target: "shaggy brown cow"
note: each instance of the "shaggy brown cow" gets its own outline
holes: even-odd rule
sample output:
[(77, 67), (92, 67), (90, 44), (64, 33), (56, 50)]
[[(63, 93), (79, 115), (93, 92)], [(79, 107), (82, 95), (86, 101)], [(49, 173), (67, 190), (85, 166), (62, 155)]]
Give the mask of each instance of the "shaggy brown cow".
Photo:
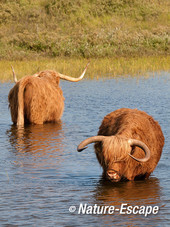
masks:
[(9, 105), (11, 113), (11, 117), (14, 124), (23, 126), (25, 122), (26, 123), (38, 124), (42, 124), (46, 122), (54, 122), (58, 121), (61, 117), (64, 109), (64, 99), (62, 90), (59, 85), (60, 78), (68, 81), (75, 82), (79, 81), (83, 78), (87, 68), (87, 65), (82, 74), (79, 78), (74, 78), (61, 74), (57, 72), (48, 70), (46, 71), (42, 71), (32, 76), (26, 76), (17, 82), (15, 74), (13, 69), (14, 82), (16, 82), (15, 86), (10, 90), (8, 97)]
[(160, 125), (150, 116), (145, 112), (134, 109), (123, 108), (112, 112), (104, 117), (104, 118), (98, 132), (98, 136), (91, 137), (81, 142), (76, 150), (81, 151), (88, 148), (84, 146), (95, 142), (95, 152), (98, 160), (100, 164), (103, 168), (103, 175), (108, 179), (115, 182), (122, 180), (131, 180), (148, 178), (155, 168), (161, 156), (162, 151), (164, 144), (164, 136), (161, 129)]

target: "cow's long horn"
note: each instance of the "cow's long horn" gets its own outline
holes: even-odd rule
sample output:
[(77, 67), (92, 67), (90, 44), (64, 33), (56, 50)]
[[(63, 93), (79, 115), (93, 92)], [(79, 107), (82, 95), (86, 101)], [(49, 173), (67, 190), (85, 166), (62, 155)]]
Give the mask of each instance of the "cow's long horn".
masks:
[(83, 79), (84, 76), (86, 72), (87, 68), (89, 64), (89, 61), (85, 68), (83, 72), (80, 77), (76, 78), (75, 78), (61, 74), (59, 72), (59, 77), (64, 80), (67, 80), (73, 82), (77, 82)]
[(105, 137), (106, 136), (94, 136), (89, 138), (88, 138), (83, 141), (78, 145), (77, 150), (79, 152), (80, 152), (87, 148), (87, 145), (91, 143), (103, 141)]
[(13, 74), (13, 79), (15, 83), (17, 83), (17, 79), (13, 66), (11, 66)]
[(142, 149), (145, 153), (145, 157), (141, 159), (135, 158), (133, 155), (129, 154), (129, 156), (133, 158), (135, 160), (139, 162), (145, 162), (149, 160), (150, 158), (150, 151), (146, 144), (141, 141), (134, 139), (129, 139), (128, 142), (130, 145), (131, 146), (136, 146)]

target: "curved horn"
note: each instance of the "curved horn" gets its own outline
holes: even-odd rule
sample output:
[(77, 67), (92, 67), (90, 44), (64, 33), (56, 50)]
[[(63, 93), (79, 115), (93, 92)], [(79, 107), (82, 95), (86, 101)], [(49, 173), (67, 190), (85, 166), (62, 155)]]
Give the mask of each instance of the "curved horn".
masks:
[(13, 66), (11, 65), (12, 70), (13, 74), (13, 79), (15, 83), (17, 83), (17, 79)]
[(87, 145), (91, 143), (103, 141), (103, 139), (106, 137), (104, 136), (95, 136), (88, 138), (83, 141), (78, 145), (77, 150), (79, 152), (80, 152), (87, 148)]
[(145, 157), (141, 159), (135, 158), (133, 155), (129, 154), (129, 156), (133, 158), (135, 160), (139, 162), (145, 162), (149, 160), (150, 158), (150, 151), (146, 144), (141, 141), (134, 139), (129, 139), (128, 142), (130, 145), (131, 146), (136, 146), (142, 149), (145, 153)]
[(80, 77), (76, 78), (75, 78), (68, 76), (58, 73), (60, 78), (66, 80), (73, 82), (77, 82), (83, 79), (84, 76), (86, 72), (87, 68), (89, 64), (89, 61), (85, 68), (83, 72)]

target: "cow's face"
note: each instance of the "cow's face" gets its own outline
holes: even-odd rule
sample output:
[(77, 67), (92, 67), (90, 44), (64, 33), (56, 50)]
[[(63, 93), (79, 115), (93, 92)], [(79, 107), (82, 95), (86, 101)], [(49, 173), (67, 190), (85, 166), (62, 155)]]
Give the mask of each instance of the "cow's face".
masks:
[(129, 158), (128, 156), (116, 156), (114, 150), (109, 151), (104, 149), (104, 150), (96, 146), (95, 145), (96, 150), (95, 148), (97, 158), (103, 169), (103, 174), (105, 178), (111, 181), (116, 182), (120, 181), (121, 180), (126, 179), (126, 165)]
[(130, 157), (129, 157), (128, 153), (132, 152), (131, 151), (131, 146), (127, 143), (125, 139), (118, 138), (112, 137), (107, 137), (99, 147), (96, 146), (96, 151), (99, 162), (103, 168), (105, 177), (110, 180), (116, 182), (126, 178), (125, 173), (126, 175), (126, 164)]
[(109, 180), (115, 182), (117, 182), (121, 180), (126, 178), (126, 163), (129, 158), (129, 156), (125, 153), (127, 152), (122, 152), (122, 148), (121, 151), (119, 146), (116, 147), (112, 145), (110, 148), (107, 144), (96, 143), (95, 146), (95, 152), (98, 160), (103, 169), (104, 177)]

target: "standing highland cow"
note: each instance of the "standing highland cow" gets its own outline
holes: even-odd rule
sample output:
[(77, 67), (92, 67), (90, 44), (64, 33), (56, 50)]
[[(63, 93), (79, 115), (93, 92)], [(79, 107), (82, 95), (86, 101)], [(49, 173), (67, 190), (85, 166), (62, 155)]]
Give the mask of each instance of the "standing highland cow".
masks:
[(67, 76), (54, 71), (49, 70), (40, 72), (31, 76), (26, 76), (17, 82), (15, 74), (13, 69), (14, 82), (16, 82), (15, 86), (10, 90), (8, 97), (9, 105), (11, 113), (11, 116), (13, 123), (22, 126), (26, 123), (38, 124), (42, 124), (46, 122), (54, 122), (58, 121), (61, 117), (64, 109), (64, 99), (62, 90), (59, 85), (60, 79), (67, 80), (73, 82), (78, 82), (83, 78), (85, 73), (87, 69), (87, 65), (82, 74), (79, 78), (74, 78)]
[(103, 169), (103, 175), (108, 179), (115, 182), (122, 180), (131, 180), (148, 178), (155, 168), (161, 156), (162, 151), (164, 144), (164, 136), (161, 129), (160, 125), (150, 116), (145, 112), (134, 109), (123, 108), (115, 111), (105, 116), (100, 127), (98, 132), (98, 136), (91, 137), (81, 142), (76, 150), (81, 151), (87, 148), (85, 146), (91, 143), (95, 143), (95, 152), (98, 160)]

